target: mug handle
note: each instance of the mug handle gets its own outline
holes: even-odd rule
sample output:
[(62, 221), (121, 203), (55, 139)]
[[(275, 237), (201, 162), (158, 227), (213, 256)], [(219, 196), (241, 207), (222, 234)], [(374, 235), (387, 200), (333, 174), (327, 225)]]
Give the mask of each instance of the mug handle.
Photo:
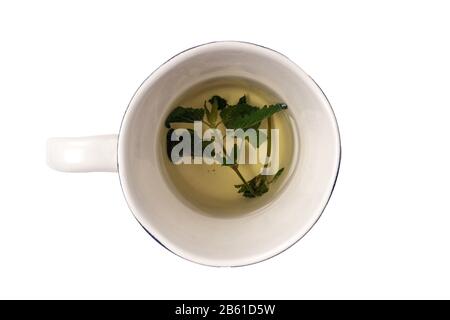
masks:
[(94, 136), (71, 138), (50, 138), (47, 142), (47, 163), (49, 167), (56, 170), (66, 172), (117, 172), (117, 151), (118, 135), (101, 135)]

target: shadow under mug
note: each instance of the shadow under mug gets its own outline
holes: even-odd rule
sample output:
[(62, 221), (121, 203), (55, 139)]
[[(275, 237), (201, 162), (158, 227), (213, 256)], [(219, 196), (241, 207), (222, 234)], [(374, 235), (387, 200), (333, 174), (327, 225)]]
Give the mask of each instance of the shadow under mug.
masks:
[[(49, 166), (57, 170), (71, 172), (118, 171), (124, 195), (131, 211), (142, 226), (153, 238), (170, 251), (190, 261), (212, 266), (241, 266), (263, 261), (284, 251), (303, 237), (319, 219), (332, 193), (339, 169), (341, 149), (338, 126), (332, 109), (325, 95), (314, 81), (294, 63), (282, 54), (255, 44), (233, 41), (225, 41), (204, 44), (181, 52), (163, 64), (146, 79), (138, 89), (131, 100), (123, 118), (119, 135), (112, 135), (76, 138), (50, 138), (47, 144), (47, 161)], [(194, 85), (221, 77), (238, 77), (257, 81), (272, 89), (289, 107), (289, 116), (294, 123), (296, 139), (298, 146), (288, 181), (280, 194), (271, 203), (254, 214), (244, 215), (229, 219), (201, 214), (179, 199), (167, 183), (159, 162), (161, 143), (156, 133), (176, 98)]]

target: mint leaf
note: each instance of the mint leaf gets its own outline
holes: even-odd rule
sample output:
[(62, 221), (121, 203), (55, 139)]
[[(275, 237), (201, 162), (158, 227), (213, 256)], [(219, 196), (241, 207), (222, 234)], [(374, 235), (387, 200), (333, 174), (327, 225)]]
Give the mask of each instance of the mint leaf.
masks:
[(165, 124), (166, 128), (170, 128), (170, 124), (173, 123), (192, 123), (195, 121), (202, 121), (204, 114), (205, 110), (203, 109), (194, 109), (194, 108), (178, 106), (170, 113), (165, 122)]
[(239, 99), (238, 104), (246, 104), (247, 102), (246, 96), (245, 95), (243, 96)]
[(278, 103), (273, 105), (272, 105), (261, 108), (254, 107), (247, 104), (240, 104), (226, 108), (227, 109), (222, 110), (221, 115), (224, 125), (228, 128), (235, 129), (240, 128), (244, 129), (251, 128), (258, 128), (262, 120), (263, 120), (282, 110), (287, 109), (287, 105), (283, 103)]
[(281, 175), (284, 170), (284, 168), (280, 168), (282, 169), (279, 169), (275, 175), (271, 176), (273, 178), (267, 183), (271, 184), (269, 183), (274, 183)]
[(280, 168), (274, 176), (263, 175), (259, 174), (247, 182), (247, 184), (239, 184), (234, 187), (238, 189), (238, 193), (242, 193), (244, 197), (251, 198), (257, 197), (261, 196), (269, 191), (269, 187), (268, 185), (276, 181), (283, 172), (284, 168)]
[(208, 101), (212, 106), (217, 108), (217, 110), (221, 110), (225, 108), (227, 105), (227, 101), (223, 98), (217, 95), (215, 95)]
[(211, 110), (209, 110), (206, 106), (206, 102), (205, 100), (204, 107), (206, 114), (208, 123), (210, 127), (214, 128), (218, 125), (216, 124), (218, 115), (218, 111), (224, 109), (227, 105), (227, 101), (221, 97), (215, 94), (212, 98), (207, 101), (211, 104)]
[(259, 175), (258, 175), (253, 178), (247, 182), (247, 186), (246, 184), (242, 184), (236, 185), (234, 187), (238, 189), (238, 193), (242, 193), (244, 197), (252, 198), (261, 196), (269, 190), (265, 176)]
[[(238, 129), (240, 128), (244, 130), (249, 128), (258, 129), (260, 125), (261, 121), (282, 110), (286, 109), (287, 105), (283, 103), (279, 103), (274, 105), (266, 106), (260, 109), (260, 108), (247, 104), (246, 95), (240, 98), (238, 104), (233, 106), (229, 106), (221, 111), (220, 115), (226, 128), (231, 129)], [(258, 148), (267, 138), (265, 135), (260, 137), (260, 134), (258, 133), (256, 145), (252, 145)], [(248, 138), (247, 141), (252, 142)]]
[[(240, 119), (248, 119), (251, 115), (256, 113), (260, 108), (253, 106), (246, 104), (238, 104), (233, 106), (229, 106), (221, 111), (220, 115), (224, 124), (226, 128), (231, 129), (237, 129), (239, 128), (246, 129), (250, 127), (244, 127), (240, 126)], [(255, 123), (253, 127), (257, 127), (255, 129), (259, 126), (259, 122)]]

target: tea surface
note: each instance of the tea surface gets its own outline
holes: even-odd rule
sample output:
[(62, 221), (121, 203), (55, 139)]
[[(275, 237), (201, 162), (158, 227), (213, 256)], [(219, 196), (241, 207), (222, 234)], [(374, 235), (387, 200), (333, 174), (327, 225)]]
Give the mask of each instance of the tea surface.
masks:
[[(242, 196), (234, 185), (242, 184), (242, 180), (229, 167), (218, 164), (181, 164), (175, 165), (169, 158), (166, 151), (166, 137), (168, 128), (163, 127), (160, 132), (161, 140), (161, 161), (171, 186), (183, 201), (195, 209), (207, 214), (233, 216), (250, 212), (269, 204), (280, 190), (288, 177), (296, 146), (293, 136), (293, 130), (287, 109), (271, 115), (271, 129), (278, 129), (279, 140), (278, 154), (279, 168), (283, 168), (282, 173), (275, 183), (270, 184), (269, 191), (260, 197), (248, 198)], [(182, 94), (172, 106), (172, 110), (178, 106), (202, 108), (207, 100), (216, 95), (220, 96), (230, 102), (237, 102), (244, 94), (249, 105), (261, 106), (282, 102), (274, 93), (258, 84), (244, 79), (229, 78), (231, 79), (220, 79), (199, 85)], [(263, 166), (260, 162), (255, 164), (239, 164), (239, 171), (247, 181), (258, 175)], [(192, 128), (192, 126), (176, 123), (173, 128)], [(260, 128), (267, 129), (267, 121), (261, 121)], [(225, 133), (225, 127), (221, 124), (216, 127)], [(268, 145), (264, 141), (260, 147), (266, 150)], [(204, 130), (209, 129), (205, 125)]]

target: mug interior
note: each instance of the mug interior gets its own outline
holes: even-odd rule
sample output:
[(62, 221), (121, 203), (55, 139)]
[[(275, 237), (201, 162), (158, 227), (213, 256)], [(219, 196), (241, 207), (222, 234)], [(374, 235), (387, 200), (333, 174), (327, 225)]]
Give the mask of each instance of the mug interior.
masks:
[[(252, 44), (239, 42), (216, 42), (189, 49), (170, 59), (145, 80), (132, 99), (123, 120), (119, 136), (118, 155), (119, 174), (124, 194), (131, 210), (143, 227), (164, 246), (173, 252), (189, 260), (204, 264), (218, 266), (233, 266), (250, 264), (269, 258), (284, 250), (300, 239), (313, 225), (320, 216), (332, 192), (338, 170), (340, 157), (340, 144), (337, 124), (332, 110), (325, 96), (311, 78), (286, 57), (272, 50)], [(275, 92), (279, 98), (289, 106), (289, 115), (294, 128), (295, 141), (292, 145), (295, 150), (290, 172), (284, 188), (268, 205), (258, 210), (257, 214), (240, 215), (230, 219), (219, 216), (200, 214), (196, 209), (180, 199), (167, 182), (167, 177), (161, 167), (161, 140), (157, 132), (179, 94), (200, 83), (221, 77), (234, 77), (248, 79), (261, 83)]]

